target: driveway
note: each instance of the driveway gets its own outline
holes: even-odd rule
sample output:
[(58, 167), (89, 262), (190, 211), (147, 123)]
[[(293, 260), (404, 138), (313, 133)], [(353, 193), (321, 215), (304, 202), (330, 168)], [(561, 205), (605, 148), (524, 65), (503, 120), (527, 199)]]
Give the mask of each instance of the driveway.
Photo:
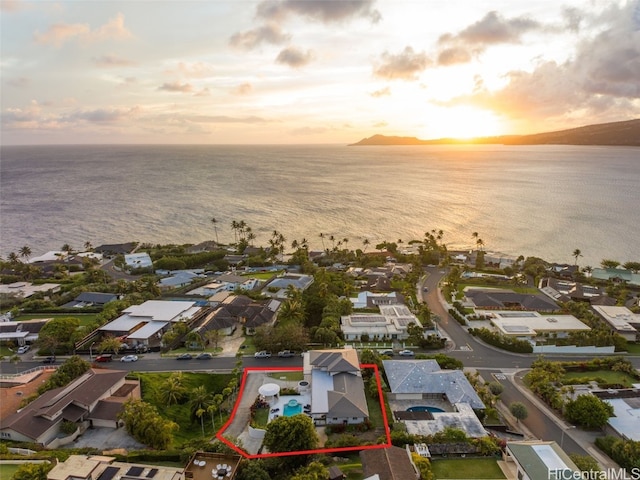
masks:
[(134, 439), (127, 433), (125, 428), (119, 428), (117, 429), (102, 427), (90, 428), (73, 442), (62, 448), (79, 448), (90, 447), (94, 448), (97, 446), (103, 450), (119, 449), (132, 450), (137, 450), (146, 449), (147, 447)]

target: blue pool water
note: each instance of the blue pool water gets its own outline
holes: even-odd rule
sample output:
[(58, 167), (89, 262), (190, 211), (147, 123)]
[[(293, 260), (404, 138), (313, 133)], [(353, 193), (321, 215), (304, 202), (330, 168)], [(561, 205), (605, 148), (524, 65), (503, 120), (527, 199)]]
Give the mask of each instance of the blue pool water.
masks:
[(425, 406), (416, 406), (408, 408), (407, 407), (407, 411), (414, 412), (422, 412), (426, 411), (434, 413), (440, 413), (444, 412), (444, 410), (437, 407)]
[(287, 417), (288, 417), (302, 413), (302, 405), (300, 404), (295, 405), (297, 406), (290, 406), (289, 404), (285, 404), (285, 405), (283, 409), (283, 415)]

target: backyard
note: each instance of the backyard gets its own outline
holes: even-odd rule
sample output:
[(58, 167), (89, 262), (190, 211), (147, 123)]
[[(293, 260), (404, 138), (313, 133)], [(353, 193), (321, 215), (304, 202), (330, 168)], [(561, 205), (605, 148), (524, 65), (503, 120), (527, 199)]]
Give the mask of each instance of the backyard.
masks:
[(432, 460), (432, 468), (435, 480), (454, 479), (504, 479), (506, 478), (502, 471), (498, 465), (496, 459), (490, 458), (463, 458), (459, 459), (440, 459)]

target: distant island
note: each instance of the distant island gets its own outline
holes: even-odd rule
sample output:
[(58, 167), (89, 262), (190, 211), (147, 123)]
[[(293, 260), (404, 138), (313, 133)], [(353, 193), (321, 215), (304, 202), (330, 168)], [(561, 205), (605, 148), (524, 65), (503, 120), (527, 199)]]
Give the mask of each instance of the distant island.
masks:
[(511, 135), (487, 137), (480, 137), (467, 139), (444, 138), (429, 140), (422, 140), (414, 137), (375, 135), (348, 146), (380, 146), (403, 145), (430, 145), (453, 144), (493, 144), (516, 145), (539, 145), (546, 144), (612, 146), (640, 146), (640, 119), (592, 125), (565, 130), (527, 135)]

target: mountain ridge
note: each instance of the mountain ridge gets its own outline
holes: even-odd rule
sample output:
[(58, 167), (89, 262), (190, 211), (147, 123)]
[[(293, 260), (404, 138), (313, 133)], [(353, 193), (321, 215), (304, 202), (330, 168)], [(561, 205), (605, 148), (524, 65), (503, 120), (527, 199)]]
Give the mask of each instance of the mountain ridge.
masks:
[(480, 137), (469, 139), (444, 138), (428, 140), (421, 140), (416, 137), (388, 136), (378, 134), (348, 146), (381, 146), (404, 145), (430, 145), (453, 144), (493, 144), (516, 145), (542, 145), (546, 144), (565, 145), (621, 146), (640, 146), (640, 119), (633, 119), (624, 121), (595, 124), (563, 130), (524, 135), (511, 135)]

